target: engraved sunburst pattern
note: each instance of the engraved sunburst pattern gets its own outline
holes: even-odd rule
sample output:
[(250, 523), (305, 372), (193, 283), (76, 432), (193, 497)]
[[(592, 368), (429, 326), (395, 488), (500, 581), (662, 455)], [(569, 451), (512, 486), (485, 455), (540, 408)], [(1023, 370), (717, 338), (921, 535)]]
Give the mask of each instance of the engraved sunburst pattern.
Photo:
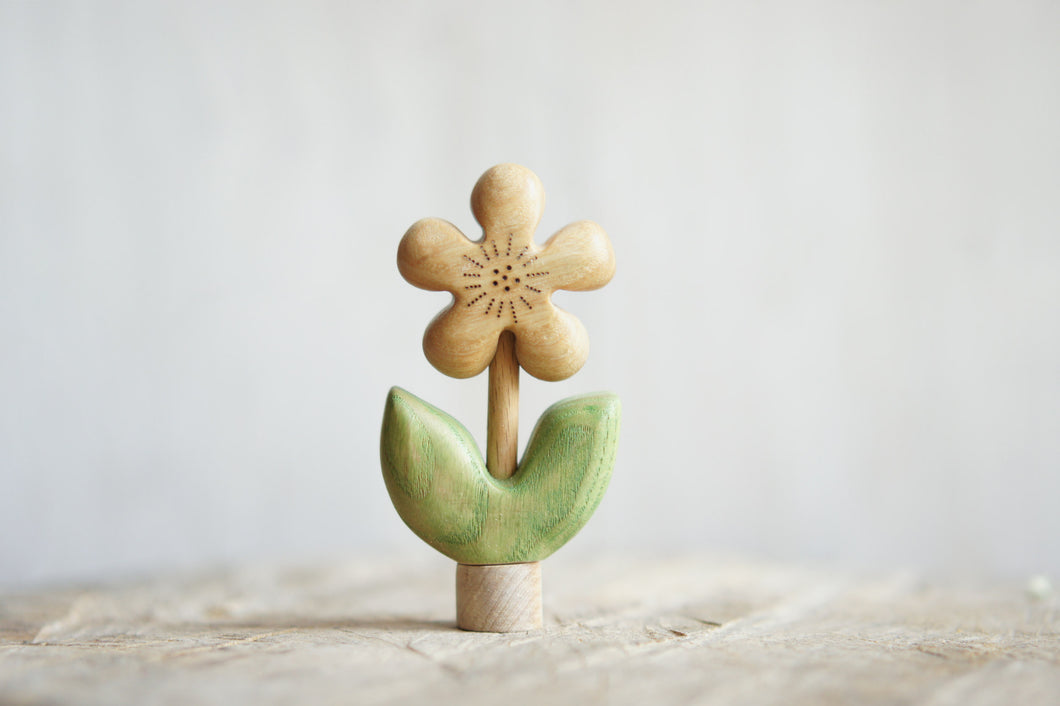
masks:
[(530, 313), (534, 308), (533, 301), (544, 295), (544, 291), (531, 283), (537, 278), (548, 276), (550, 272), (534, 265), (540, 258), (536, 255), (528, 255), (531, 247), (524, 245), (512, 256), (514, 235), (509, 233), (502, 249), (494, 239), (479, 245), (480, 252), (477, 257), (463, 256), (466, 262), (462, 276), (468, 281), (463, 287), (467, 301), (461, 303), (468, 308), (477, 308), (485, 316), (493, 316), (498, 319), (507, 317), (513, 325), (519, 323), (519, 312)]

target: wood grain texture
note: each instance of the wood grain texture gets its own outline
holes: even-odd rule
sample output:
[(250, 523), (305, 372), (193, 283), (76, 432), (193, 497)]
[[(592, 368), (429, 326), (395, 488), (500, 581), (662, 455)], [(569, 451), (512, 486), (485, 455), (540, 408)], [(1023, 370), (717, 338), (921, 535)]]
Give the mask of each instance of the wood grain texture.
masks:
[(513, 333), (506, 331), (501, 334), (495, 356), (489, 367), (486, 470), (495, 478), (503, 479), (511, 477), (516, 471), (518, 460), (519, 384), (519, 365), (515, 355)]
[(549, 559), (544, 629), (532, 633), (494, 634), (457, 631), (453, 618), (453, 565), (432, 552), (379, 558), (350, 557), (299, 565), (255, 564), (205, 572), (177, 572), (118, 583), (0, 592), (0, 703), (99, 706), (198, 704), (220, 706), (438, 704), (542, 704), (818, 706), (822, 704), (968, 706), (1055, 706), (1060, 689), (1060, 599), (1054, 591), (1039, 598), (1026, 592), (1026, 581), (939, 582), (911, 572), (880, 571), (869, 573), (697, 554), (669, 557), (579, 553), (572, 548)]
[(425, 356), (441, 372), (461, 379), (482, 373), (494, 357), (500, 334), (508, 330), (515, 335), (517, 360), (528, 373), (543, 380), (562, 380), (580, 370), (588, 355), (589, 338), (579, 319), (553, 305), (551, 297), (556, 290), (582, 291), (602, 287), (614, 276), (615, 260), (610, 240), (600, 225), (584, 220), (564, 227), (540, 247), (532, 239), (544, 206), (544, 191), (536, 175), (521, 165), (503, 164), (489, 169), (478, 181), (472, 193), (472, 211), (483, 229), (482, 239), (473, 242), (450, 222), (435, 218), (421, 219), (406, 232), (399, 245), (397, 262), (400, 273), (412, 284), (423, 289), (452, 292), (453, 300), (429, 325), (422, 340)]
[(539, 562), (514, 564), (488, 565), (474, 565), (458, 564), (456, 574), (456, 602), (457, 626), (464, 630), (480, 632), (525, 632), (541, 628), (543, 619), (541, 581), (541, 567)]
[(388, 492), (401, 518), (420, 538), (450, 558), (464, 564), (500, 564), (537, 561), (546, 558), (572, 538), (590, 518), (605, 493), (613, 468), (620, 422), (620, 402), (615, 395), (603, 393), (573, 397), (551, 406), (538, 420), (516, 474), (504, 480), (490, 476), (470, 432), (448, 414), (399, 388), (393, 388), (387, 398), (381, 436), (381, 463)]

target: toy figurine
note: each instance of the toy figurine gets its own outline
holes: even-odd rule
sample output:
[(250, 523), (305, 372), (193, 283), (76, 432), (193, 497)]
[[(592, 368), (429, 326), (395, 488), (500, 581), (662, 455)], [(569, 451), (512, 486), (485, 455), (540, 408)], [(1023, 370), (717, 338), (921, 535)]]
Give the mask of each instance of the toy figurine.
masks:
[(422, 345), (427, 358), (442, 374), (467, 379), (489, 368), (488, 432), (485, 464), (469, 431), (445, 412), (397, 387), (391, 389), (384, 412), (380, 457), (387, 490), (401, 518), (425, 542), (457, 562), (457, 625), (465, 630), (500, 632), (529, 630), (541, 627), (540, 563), (580, 531), (597, 507), (610, 481), (619, 431), (620, 402), (610, 393), (577, 396), (555, 403), (540, 418), (517, 466), (519, 368), (546, 382), (567, 379), (581, 368), (588, 356), (588, 336), (580, 320), (551, 303), (554, 290), (590, 290), (604, 286), (614, 274), (614, 254), (606, 233), (597, 224), (584, 220), (565, 226), (540, 247), (532, 240), (544, 207), (544, 191), (536, 174), (517, 164), (501, 164), (490, 169), (477, 181), (471, 196), (471, 210), (485, 233), (474, 242), (448, 221), (428, 217), (415, 223), (401, 239), (396, 260), (402, 277), (421, 289), (451, 292), (454, 300), (427, 326)]

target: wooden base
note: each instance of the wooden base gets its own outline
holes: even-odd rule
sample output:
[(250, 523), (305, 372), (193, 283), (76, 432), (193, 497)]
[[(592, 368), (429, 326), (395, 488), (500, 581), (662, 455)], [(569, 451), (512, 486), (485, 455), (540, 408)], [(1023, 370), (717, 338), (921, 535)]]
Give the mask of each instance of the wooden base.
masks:
[(528, 631), (538, 629), (542, 626), (541, 574), (539, 561), (526, 563), (477, 565), (457, 564), (456, 581), (457, 625), (463, 630), (500, 633)]

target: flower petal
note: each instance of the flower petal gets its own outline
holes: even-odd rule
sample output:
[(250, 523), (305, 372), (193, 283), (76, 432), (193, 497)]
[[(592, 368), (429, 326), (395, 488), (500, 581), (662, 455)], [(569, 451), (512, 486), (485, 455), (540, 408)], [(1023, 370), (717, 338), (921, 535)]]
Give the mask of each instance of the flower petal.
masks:
[(423, 349), (428, 361), (442, 373), (455, 378), (470, 378), (480, 373), (488, 366), (495, 354), (499, 336), (504, 327), (504, 322), (493, 316), (483, 316), (482, 311), (454, 301), (450, 306), (438, 314), (428, 326), (423, 339)]
[(615, 256), (609, 239), (602, 227), (592, 221), (579, 221), (566, 226), (553, 235), (544, 245), (540, 258), (542, 268), (550, 271), (549, 284), (555, 289), (579, 291), (596, 289), (608, 283), (614, 274), (615, 266)]
[(463, 256), (471, 251), (474, 245), (456, 226), (444, 220), (436, 218), (425, 218), (413, 224), (404, 235), (399, 245), (397, 261), (400, 273), (410, 283), (417, 287), (432, 291), (447, 290), (455, 293), (459, 287), (464, 261)]
[(530, 319), (525, 319), (512, 328), (516, 338), (516, 356), (520, 365), (531, 375), (544, 381), (558, 381), (570, 377), (584, 365), (589, 353), (589, 339), (585, 328), (575, 316), (549, 303), (548, 308)]
[(472, 192), (471, 205), (473, 214), (485, 231), (485, 240), (517, 252), (531, 245), (533, 234), (543, 213), (545, 198), (543, 187), (537, 176), (528, 168), (515, 164), (508, 163), (493, 166), (479, 178)]

